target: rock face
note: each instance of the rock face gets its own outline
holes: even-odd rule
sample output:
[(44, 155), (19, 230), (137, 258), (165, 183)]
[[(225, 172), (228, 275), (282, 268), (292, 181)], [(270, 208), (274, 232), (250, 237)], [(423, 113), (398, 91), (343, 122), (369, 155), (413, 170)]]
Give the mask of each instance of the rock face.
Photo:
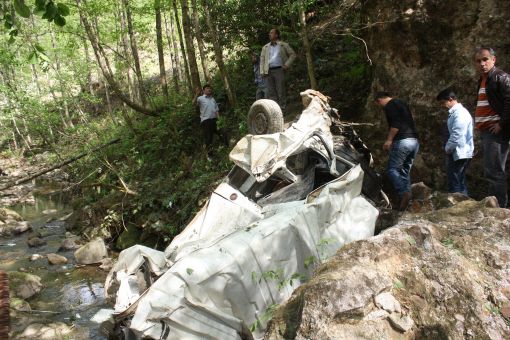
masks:
[(102, 262), (100, 261), (108, 256), (108, 254), (106, 246), (103, 240), (98, 238), (77, 249), (74, 254), (76, 261), (80, 264), (92, 264)]
[[(412, 175), (414, 182), (423, 181), (429, 186), (446, 189), (441, 130), (447, 117), (446, 111), (438, 106), (435, 97), (439, 91), (449, 86), (454, 86), (461, 102), (473, 113), (476, 97), (477, 75), (473, 66), (473, 57), (475, 49), (482, 46), (492, 46), (499, 56), (496, 65), (510, 73), (510, 36), (508, 32), (510, 28), (510, 2), (494, 0), (464, 0), (460, 1), (442, 0), (376, 0), (365, 2), (362, 13), (362, 23), (379, 23), (370, 26), (364, 36), (368, 46), (368, 52), (373, 62), (373, 72), (372, 91), (385, 90), (407, 101), (413, 111), (421, 141), (420, 152), (414, 166)], [(387, 130), (384, 115), (369, 98), (365, 115), (362, 119), (379, 125), (361, 131), (361, 135), (375, 153), (379, 152)], [(485, 194), (485, 185), (482, 180), (481, 153), (471, 163), (468, 173), (471, 193), (480, 198)], [(382, 165), (388, 156), (375, 154), (374, 159)], [(481, 150), (478, 143), (475, 147)]]
[(487, 202), (463, 201), (450, 208), (422, 214), (406, 214), (398, 225), (368, 240), (353, 243), (341, 249), (334, 257), (317, 269), (316, 273), (310, 281), (296, 290), (290, 300), (276, 311), (266, 333), (266, 339), (465, 339), (510, 339), (510, 327), (505, 315), (510, 313), (510, 210), (486, 207)]

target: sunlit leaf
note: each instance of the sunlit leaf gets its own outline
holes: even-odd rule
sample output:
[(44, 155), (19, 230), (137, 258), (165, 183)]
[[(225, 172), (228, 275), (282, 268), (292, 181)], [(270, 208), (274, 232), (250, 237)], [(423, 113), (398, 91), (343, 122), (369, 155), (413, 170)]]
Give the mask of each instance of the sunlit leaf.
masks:
[(22, 17), (27, 18), (29, 18), (31, 13), (30, 9), (24, 2), (24, 0), (14, 0), (13, 3), (16, 13)]

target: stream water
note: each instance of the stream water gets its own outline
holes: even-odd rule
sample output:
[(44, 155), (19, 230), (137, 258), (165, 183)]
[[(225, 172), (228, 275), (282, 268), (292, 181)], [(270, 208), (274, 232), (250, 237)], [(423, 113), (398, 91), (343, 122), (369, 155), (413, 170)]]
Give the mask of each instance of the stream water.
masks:
[[(58, 220), (71, 212), (67, 199), (55, 184), (47, 183), (36, 183), (37, 192), (34, 204), (20, 204), (8, 207), (20, 214), (25, 220), (29, 222), (33, 231), (41, 233), (41, 238), (47, 242), (44, 246), (32, 248), (27, 245), (28, 233), (6, 238), (0, 238), (0, 270), (8, 272), (13, 271), (25, 272), (39, 276), (43, 287), (40, 292), (27, 300), (32, 310), (31, 312), (11, 312), (11, 333), (15, 339), (31, 324), (36, 323), (45, 324), (63, 322), (72, 328), (72, 333), (62, 339), (104, 339), (99, 332), (99, 325), (90, 320), (95, 313), (103, 308), (108, 308), (104, 296), (103, 284), (107, 273), (95, 266), (80, 266), (75, 263), (72, 250), (62, 252), (58, 251), (62, 241), (66, 236), (66, 222)], [(50, 265), (45, 255), (49, 253), (56, 253), (64, 256), (68, 259), (68, 263), (64, 265)], [(32, 254), (41, 254), (43, 258), (33, 261), (29, 260)]]

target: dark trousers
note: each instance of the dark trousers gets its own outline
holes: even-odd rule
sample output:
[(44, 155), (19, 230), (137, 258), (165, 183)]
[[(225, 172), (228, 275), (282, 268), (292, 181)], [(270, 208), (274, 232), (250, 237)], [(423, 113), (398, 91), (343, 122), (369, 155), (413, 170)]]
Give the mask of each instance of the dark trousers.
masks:
[(217, 129), (217, 118), (208, 119), (201, 122), (201, 127), (203, 131), (204, 141), (209, 157), (212, 152), (211, 148), (213, 141), (214, 134), (218, 135), (218, 136), (223, 142), (228, 147), (228, 140), (226, 134)]
[(267, 98), (276, 101), (284, 113), (286, 106), (286, 96), (285, 81), (284, 68), (278, 68), (276, 69), (269, 69), (268, 75), (265, 79), (267, 87), (268, 92), (267, 93)]
[(483, 131), (481, 135), (483, 149), (484, 171), (484, 175), (488, 183), (488, 195), (497, 197), (500, 208), (506, 208), (508, 202), (507, 191), (507, 178), (505, 168), (507, 158), (509, 150), (509, 141), (489, 132)]
[(467, 168), (471, 160), (472, 159), (459, 159), (455, 161), (452, 155), (447, 155), (447, 171), (448, 191), (451, 193), (461, 193), (467, 196), (468, 192), (465, 174)]

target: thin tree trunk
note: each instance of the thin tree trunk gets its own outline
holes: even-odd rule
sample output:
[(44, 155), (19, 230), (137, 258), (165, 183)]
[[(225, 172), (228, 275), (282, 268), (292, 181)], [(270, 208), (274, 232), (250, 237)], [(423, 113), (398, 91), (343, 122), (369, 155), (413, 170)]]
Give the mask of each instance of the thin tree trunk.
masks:
[(202, 5), (204, 12), (207, 25), (209, 29), (211, 36), (215, 53), (216, 62), (218, 66), (223, 83), (229, 102), (232, 107), (235, 107), (236, 101), (235, 94), (231, 88), (227, 70), (224, 61), (223, 57), (222, 48), (218, 37), (218, 33), (211, 17), (210, 9), (207, 0), (201, 0)]
[(156, 35), (158, 55), (160, 74), (160, 82), (163, 93), (164, 101), (168, 106), (169, 101), (169, 97), (165, 66), (163, 44), (162, 32), (161, 9), (161, 4), (160, 0), (155, 0), (154, 3), (156, 18)]
[(185, 47), (181, 28), (176, 0), (172, 0), (175, 18), (175, 25), (177, 28), (177, 32), (179, 39), (181, 51), (182, 58), (184, 63), (185, 73), (186, 78), (189, 92), (191, 94), (193, 94), (193, 88), (191, 80), (191, 77), (189, 69), (188, 60)]
[[(66, 93), (61, 73), (60, 61), (58, 57), (55, 57), (55, 62), (56, 72), (60, 87), (61, 97), (63, 101), (64, 107), (65, 118), (67, 122), (67, 123), (70, 127), (74, 127), (67, 100)], [(56, 49), (56, 41), (54, 33), (51, 27), (50, 30), (50, 35), (52, 47), (55, 52)]]
[(202, 33), (200, 26), (198, 10), (197, 5), (197, 0), (191, 0), (192, 6), (192, 10), (194, 29), (195, 35), (197, 42), (202, 66), (205, 79), (210, 84), (212, 79), (210, 73), (208, 64), (205, 46)]
[(315, 90), (317, 89), (317, 82), (315, 76), (311, 46), (309, 41), (306, 23), (305, 5), (303, 1), (299, 7), (299, 15), (301, 27), (301, 34), (306, 57), (308, 74), (310, 82), (311, 88)]
[(77, 5), (83, 24), (83, 26), (91, 43), (99, 67), (112, 90), (123, 102), (136, 111), (151, 116), (158, 116), (161, 109), (149, 109), (131, 100), (123, 94), (114, 78), (108, 59), (93, 30), (86, 16), (85, 16), (81, 7), (81, 0), (76, 0)]
[(130, 55), (128, 51), (129, 47), (129, 41), (127, 33), (126, 21), (125, 12), (120, 8), (120, 18), (121, 32), (122, 30), (121, 37), (123, 50), (126, 63), (126, 73), (128, 84), (128, 88), (129, 98), (134, 101), (134, 100), (140, 99), (136, 97), (137, 93), (134, 82), (133, 77), (133, 72), (130, 63)]
[(186, 49), (188, 58), (188, 62), (190, 69), (191, 78), (192, 86), (193, 90), (195, 91), (201, 87), (201, 83), (196, 57), (191, 28), (191, 22), (189, 12), (188, 0), (181, 0), (182, 20), (183, 29), (184, 33), (184, 37), (186, 45)]
[[(171, 34), (169, 30), (167, 17), (165, 12), (163, 13), (165, 25), (165, 31), (171, 59), (172, 65), (172, 76), (174, 84), (175, 90), (180, 93), (180, 88), (179, 83), (181, 80), (180, 68), (178, 62), (178, 51), (173, 32), (173, 28)], [(170, 16), (170, 20), (172, 20), (171, 18)], [(173, 42), (173, 47), (172, 45)]]
[(138, 87), (139, 97), (143, 106), (145, 106), (146, 102), (144, 93), (143, 88), (143, 81), (140, 63), (139, 57), (136, 40), (133, 29), (131, 11), (128, 0), (122, 0), (125, 9), (128, 32), (130, 40), (131, 50), (135, 68), (135, 71), (138, 83)]

